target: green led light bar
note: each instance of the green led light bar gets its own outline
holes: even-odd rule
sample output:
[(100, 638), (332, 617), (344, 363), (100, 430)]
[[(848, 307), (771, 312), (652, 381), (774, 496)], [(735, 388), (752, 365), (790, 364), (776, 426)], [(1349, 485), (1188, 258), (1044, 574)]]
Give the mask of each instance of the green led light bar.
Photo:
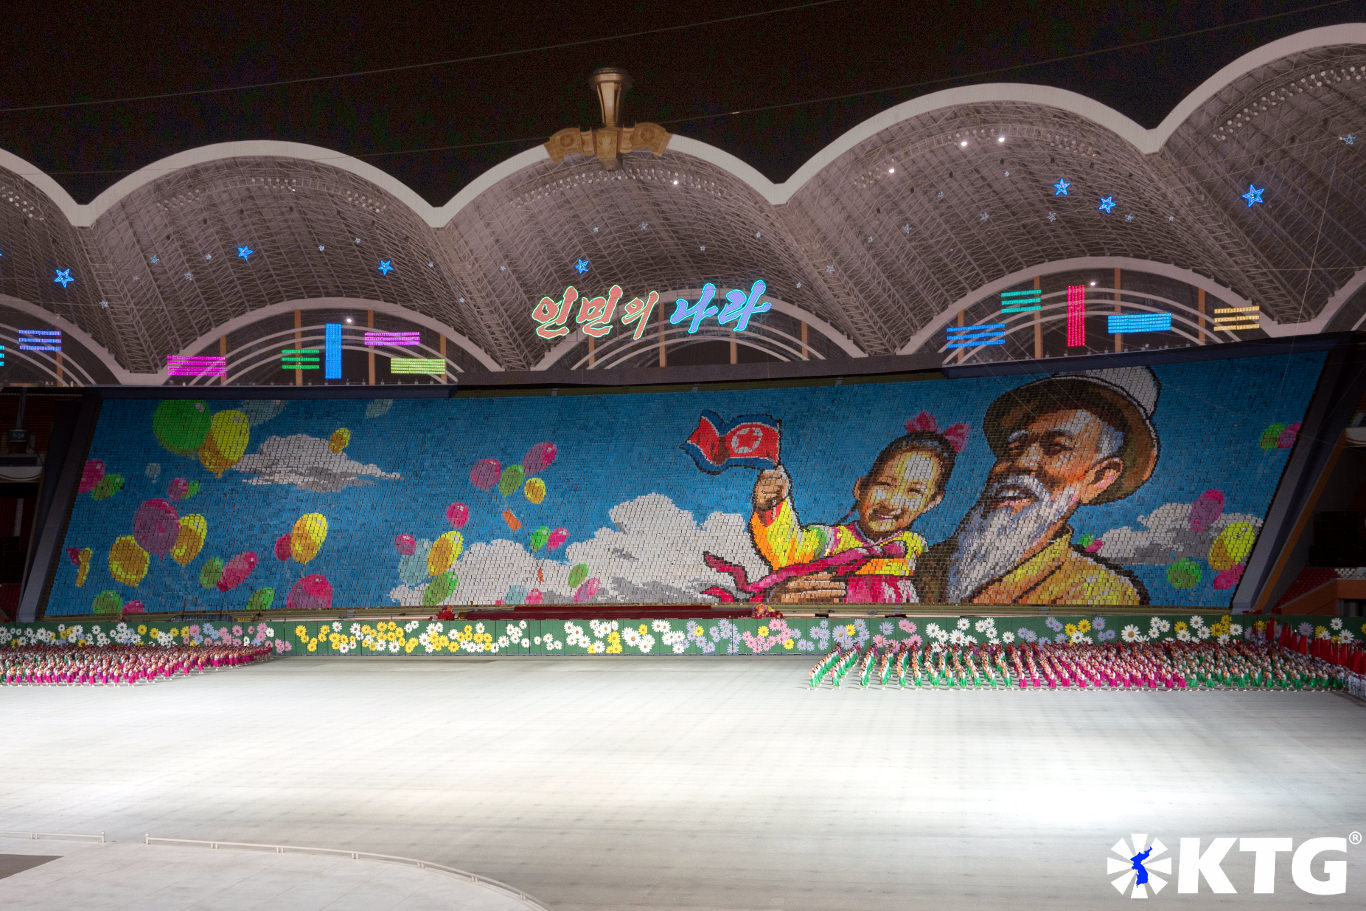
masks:
[(446, 374), (446, 361), (442, 358), (390, 358), (390, 364), (391, 374), (424, 375), (440, 376)]
[(281, 361), (282, 369), (293, 370), (313, 370), (320, 369), (319, 349), (286, 349), (282, 352)]

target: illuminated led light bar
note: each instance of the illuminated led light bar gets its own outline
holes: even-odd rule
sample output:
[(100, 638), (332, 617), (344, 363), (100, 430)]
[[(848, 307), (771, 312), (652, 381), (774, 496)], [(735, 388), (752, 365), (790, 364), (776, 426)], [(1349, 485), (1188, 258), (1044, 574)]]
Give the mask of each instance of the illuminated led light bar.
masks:
[(442, 358), (390, 358), (390, 364), (391, 374), (425, 375), (440, 376), (446, 373), (446, 361)]
[(341, 379), (341, 356), (342, 328), (340, 324), (330, 324), (325, 324), (325, 379)]
[(1085, 285), (1067, 286), (1066, 320), (1067, 346), (1072, 347), (1085, 346)]
[(1137, 314), (1112, 315), (1107, 318), (1108, 334), (1130, 334), (1151, 332), (1170, 331), (1171, 327), (1171, 313), (1143, 313)]
[(402, 347), (420, 346), (420, 333), (415, 332), (365, 332), (364, 341), (365, 346)]
[(1005, 324), (983, 324), (985, 325), (946, 328), (946, 348), (950, 349), (986, 345), (1004, 344), (1005, 338)]
[(286, 349), (282, 352), (281, 365), (283, 369), (296, 370), (314, 370), (319, 369), (319, 351), (315, 348), (308, 349)]
[(5, 349), (3, 345), (0, 345), (0, 367), (4, 367), (4, 351)]
[(1037, 289), (1031, 289), (1022, 291), (1009, 291), (1001, 293), (1001, 313), (1011, 313), (1037, 311), (1041, 309), (1042, 291)]
[(1260, 325), (1260, 308), (1256, 305), (1246, 307), (1215, 308), (1213, 329), (1233, 330), (1258, 329)]
[(226, 358), (221, 356), (193, 356), (167, 355), (167, 376), (194, 377), (226, 377)]
[(33, 330), (19, 329), (18, 333), (19, 349), (26, 351), (45, 351), (60, 352), (62, 348), (62, 333), (58, 330)]

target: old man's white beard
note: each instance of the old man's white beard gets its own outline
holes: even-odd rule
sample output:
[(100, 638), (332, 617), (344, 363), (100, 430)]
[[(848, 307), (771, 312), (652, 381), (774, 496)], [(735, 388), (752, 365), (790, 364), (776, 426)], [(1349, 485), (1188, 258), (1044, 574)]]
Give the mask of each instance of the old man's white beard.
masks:
[[(1050, 528), (1071, 514), (1077, 502), (1077, 490), (1068, 486), (1051, 497), (1044, 485), (1034, 475), (1016, 474), (993, 483), (962, 520), (954, 536), (955, 546), (949, 562), (944, 595), (946, 603), (964, 603), (982, 587), (1013, 569)], [(1008, 485), (1027, 490), (1036, 498), (1032, 503), (1016, 511), (1005, 505), (989, 511), (983, 503)]]

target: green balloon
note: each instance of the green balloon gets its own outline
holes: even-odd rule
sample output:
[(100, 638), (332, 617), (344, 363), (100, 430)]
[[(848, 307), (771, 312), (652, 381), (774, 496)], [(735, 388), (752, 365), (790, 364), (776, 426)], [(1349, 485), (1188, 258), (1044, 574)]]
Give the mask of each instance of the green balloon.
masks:
[(455, 590), (458, 584), (458, 577), (455, 572), (449, 570), (435, 576), (428, 584), (422, 599), (423, 606), (428, 607), (440, 604)]
[(506, 497), (520, 488), (525, 477), (523, 468), (519, 465), (510, 465), (502, 471), (497, 487), (500, 494)]
[(105, 590), (95, 597), (92, 606), (93, 614), (116, 614), (120, 612), (123, 606), (123, 600), (117, 593), (111, 590)]
[(275, 595), (274, 589), (270, 587), (264, 587), (253, 592), (248, 601), (247, 606), (248, 610), (255, 611), (264, 611), (271, 608)]
[(547, 543), (549, 535), (549, 528), (545, 526), (541, 526), (533, 531), (530, 538), (530, 543), (533, 553), (539, 551)]
[(185, 498), (189, 498), (195, 496), (200, 490), (200, 481), (190, 481), (187, 486)]
[(119, 474), (106, 474), (100, 481), (91, 493), (93, 498), (97, 500), (107, 499), (115, 495), (122, 488), (125, 478)]
[(1282, 423), (1272, 423), (1264, 431), (1259, 440), (1259, 448), (1266, 450), (1272, 450), (1276, 449), (1280, 435), (1284, 432), (1286, 426)]
[(168, 450), (181, 456), (194, 456), (201, 447), (210, 429), (211, 413), (205, 402), (192, 400), (165, 400), (159, 404), (153, 416), (153, 431), (159, 443)]
[(586, 580), (589, 571), (586, 564), (577, 564), (571, 568), (569, 576), (569, 584), (571, 589), (575, 589)]
[(199, 576), (199, 583), (203, 589), (209, 589), (215, 586), (221, 576), (224, 566), (224, 560), (215, 557), (208, 560), (202, 565)]
[(1189, 558), (1183, 558), (1176, 561), (1169, 566), (1166, 573), (1167, 580), (1175, 588), (1179, 590), (1188, 590), (1197, 586), (1200, 582), (1203, 574), (1200, 564)]

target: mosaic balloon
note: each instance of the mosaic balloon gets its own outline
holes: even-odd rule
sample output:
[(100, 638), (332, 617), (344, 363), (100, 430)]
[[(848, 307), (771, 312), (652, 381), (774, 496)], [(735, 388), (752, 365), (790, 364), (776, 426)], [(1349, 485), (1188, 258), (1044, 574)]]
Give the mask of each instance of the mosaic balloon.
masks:
[(96, 614), (118, 614), (123, 608), (123, 599), (115, 592), (111, 590), (106, 590), (97, 595), (92, 601), (92, 612)]
[(78, 588), (83, 587), (88, 577), (90, 566), (88, 561), (79, 564), (77, 568), (77, 574), (75, 583)]
[(395, 549), (400, 555), (408, 556), (416, 552), (416, 540), (411, 534), (400, 534), (395, 537), (394, 543)]
[(513, 585), (508, 590), (503, 599), (506, 604), (515, 605), (519, 605), (523, 604), (529, 591), (525, 585)]
[(224, 568), (224, 561), (220, 558), (211, 558), (202, 565), (199, 575), (199, 585), (206, 590), (216, 586)]
[(1277, 439), (1276, 449), (1285, 449), (1292, 448), (1296, 440), (1301, 426), (1301, 422), (1294, 422), (1286, 426)]
[(432, 545), (427, 558), (427, 567), (428, 575), (435, 575), (445, 572), (460, 555), (463, 549), (463, 538), (459, 531), (448, 531), (440, 536)]
[(291, 588), (286, 600), (287, 609), (313, 610), (324, 609), (331, 607), (333, 595), (333, 587), (325, 577), (319, 574), (311, 574), (300, 579)]
[(1209, 554), (1210, 565), (1216, 570), (1225, 571), (1237, 564), (1243, 562), (1250, 552), (1256, 537), (1256, 529), (1249, 522), (1237, 522), (1231, 524), (1221, 531), (1211, 546)]
[(1203, 574), (1200, 564), (1190, 558), (1183, 558), (1176, 561), (1169, 566), (1166, 573), (1167, 580), (1173, 587), (1179, 590), (1187, 590), (1195, 588), (1200, 582)]
[(249, 441), (250, 425), (247, 416), (240, 411), (228, 410), (212, 415), (209, 432), (202, 446), (198, 451), (198, 459), (209, 470), (219, 477), (242, 458)]
[(1201, 533), (1212, 527), (1214, 523), (1222, 514), (1225, 502), (1225, 498), (1221, 491), (1212, 489), (1204, 492), (1193, 504), (1190, 511), (1188, 523), (1191, 531)]
[(1281, 435), (1286, 429), (1286, 425), (1282, 423), (1273, 423), (1264, 430), (1259, 440), (1259, 448), (1266, 450), (1273, 450), (1277, 448), (1278, 441)]
[(1216, 576), (1213, 582), (1213, 588), (1216, 590), (1225, 590), (1233, 588), (1237, 586), (1245, 569), (1245, 565), (1240, 563), (1220, 572)]
[(227, 592), (238, 586), (247, 578), (257, 565), (258, 559), (256, 553), (248, 551), (236, 555), (228, 560), (216, 584), (220, 592)]
[(541, 604), (543, 600), (543, 593), (538, 589), (533, 588), (528, 592), (525, 600), (525, 604), (530, 605), (534, 605)]
[(168, 495), (172, 501), (177, 501), (183, 499), (187, 496), (189, 483), (186, 479), (177, 477), (171, 480), (168, 485)]
[(547, 488), (545, 482), (540, 478), (534, 477), (527, 480), (524, 487), (524, 494), (527, 500), (534, 504), (540, 505), (544, 500), (547, 492)]
[(568, 533), (567, 529), (560, 527), (550, 532), (547, 542), (547, 548), (552, 551), (556, 549), (564, 543), (568, 537)]
[(189, 400), (165, 400), (158, 405), (153, 416), (153, 431), (159, 443), (168, 450), (178, 455), (192, 457), (198, 452), (210, 430), (211, 415), (205, 402)]
[(532, 446), (522, 461), (521, 465), (527, 475), (534, 475), (553, 464), (557, 455), (557, 449), (554, 443), (543, 442)]
[(502, 467), (499, 461), (495, 459), (489, 458), (477, 461), (470, 471), (470, 481), (477, 488), (481, 490), (488, 490), (498, 483), (502, 473)]
[(187, 487), (185, 496), (188, 498), (192, 498), (200, 492), (201, 486), (199, 481), (190, 481)]
[(104, 500), (112, 497), (121, 490), (124, 482), (124, 476), (115, 473), (105, 475), (98, 483), (91, 493), (92, 498), (96, 500)]
[(568, 579), (570, 588), (576, 589), (587, 579), (589, 570), (587, 565), (581, 563), (573, 566), (570, 571)]
[(422, 605), (428, 607), (435, 606), (441, 604), (455, 591), (458, 584), (458, 576), (453, 571), (447, 571), (435, 575), (428, 584), (422, 599)]
[(164, 556), (169, 553), (177, 541), (180, 529), (178, 515), (171, 503), (161, 499), (149, 499), (140, 505), (133, 518), (133, 535), (138, 544), (151, 555)]
[(145, 613), (146, 609), (145, 604), (139, 600), (130, 600), (125, 602), (122, 608), (122, 612), (126, 614)]
[(351, 431), (345, 427), (334, 430), (329, 439), (328, 447), (330, 452), (337, 454), (341, 452), (348, 446), (351, 439)]
[(94, 491), (105, 475), (105, 465), (103, 461), (96, 459), (86, 461), (78, 487), (78, 493), (85, 493)]
[(459, 502), (449, 504), (446, 511), (446, 516), (448, 523), (458, 529), (464, 527), (468, 522), (470, 513), (467, 505)]
[(291, 558), (292, 546), (291, 535), (287, 533), (277, 538), (273, 548), (273, 552), (278, 561), (286, 561)]
[(290, 537), (290, 553), (294, 560), (304, 566), (315, 557), (327, 537), (328, 523), (327, 518), (318, 513), (311, 513), (300, 517), (294, 525)]
[(580, 603), (591, 600), (596, 594), (600, 585), (600, 580), (595, 577), (586, 580), (580, 585), (576, 589), (573, 599), (575, 603)]
[(271, 587), (264, 587), (254, 591), (248, 600), (247, 605), (247, 609), (251, 611), (258, 612), (269, 610), (273, 604), (275, 596), (275, 590)]
[(170, 552), (171, 558), (182, 567), (186, 566), (198, 556), (204, 544), (207, 532), (207, 522), (203, 515), (192, 514), (180, 518), (176, 540)]
[(549, 538), (550, 530), (545, 526), (541, 526), (534, 530), (530, 537), (530, 544), (532, 552), (535, 553), (545, 546)]
[(150, 561), (148, 553), (142, 548), (132, 536), (121, 536), (114, 541), (108, 556), (108, 567), (112, 576), (121, 583), (135, 587), (140, 583), (147, 573)]
[(400, 578), (404, 583), (410, 586), (420, 585), (429, 575), (427, 562), (432, 544), (429, 540), (423, 539), (417, 542), (413, 553), (401, 557), (398, 570)]
[(520, 465), (510, 465), (502, 471), (497, 486), (499, 493), (505, 497), (509, 495), (521, 487), (525, 475)]

